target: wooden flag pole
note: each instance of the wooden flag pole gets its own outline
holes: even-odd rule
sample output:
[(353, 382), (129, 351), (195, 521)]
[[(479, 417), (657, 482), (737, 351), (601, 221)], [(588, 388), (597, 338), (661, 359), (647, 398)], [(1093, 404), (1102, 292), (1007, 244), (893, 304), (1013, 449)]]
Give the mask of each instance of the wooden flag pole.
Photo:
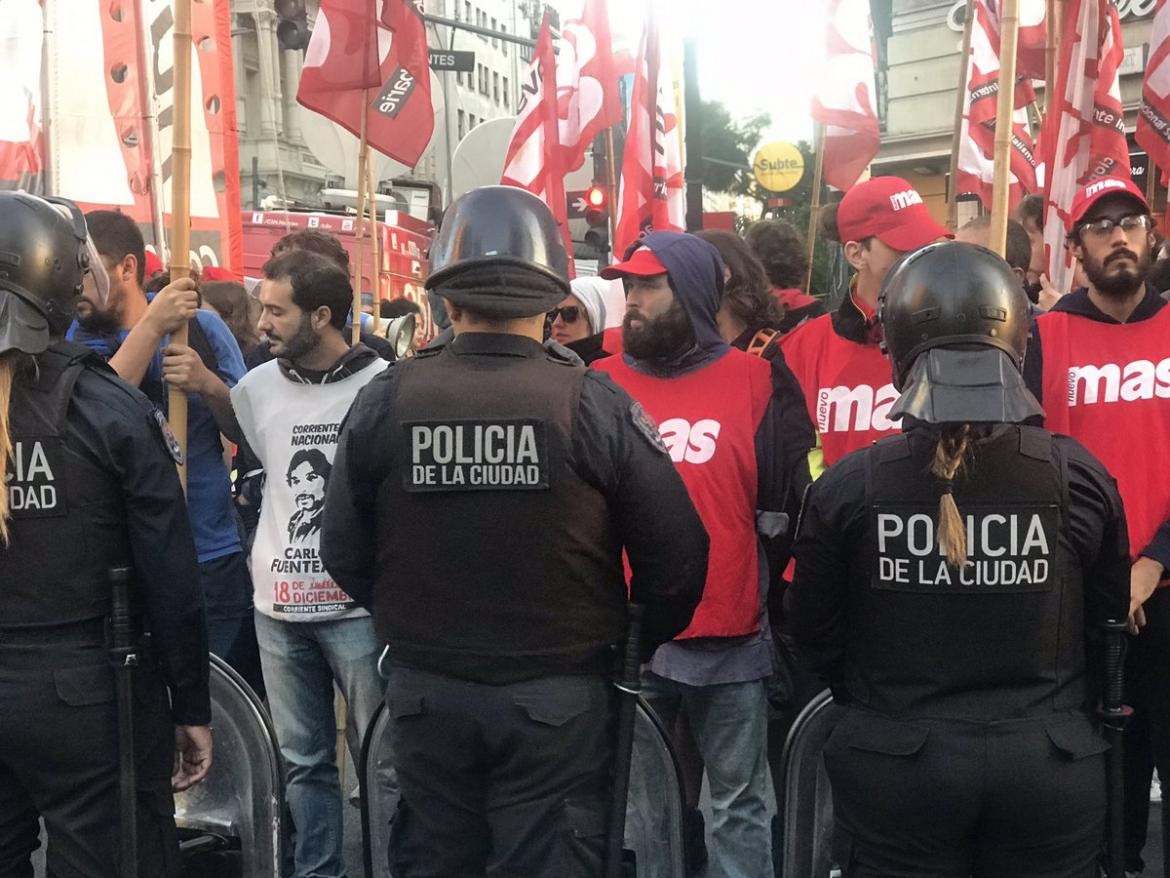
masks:
[(1045, 116), (1050, 111), (1056, 86), (1056, 77), (1061, 21), (1062, 6), (1058, 0), (1047, 0), (1046, 7), (1045, 84), (1044, 110)]
[(954, 120), (954, 132), (950, 158), (947, 226), (952, 231), (956, 231), (958, 222), (958, 193), (957, 178), (963, 118), (966, 100), (974, 10), (973, 0), (967, 0), (964, 25)]
[(367, 196), (370, 208), (372, 301), (372, 311), (374, 334), (380, 334), (382, 325), (380, 314), (381, 297), (380, 272), (381, 268), (380, 255), (380, 234), (378, 225), (377, 200), (377, 195), (373, 177), (373, 167), (367, 154), (366, 173), (366, 180)]
[(997, 111), (994, 145), (994, 176), (989, 248), (1003, 256), (1005, 252), (1009, 211), (1011, 157), (1017, 62), (1017, 46), (1019, 15), (1019, 0), (1003, 0), (1000, 11), (1000, 63)]
[(363, 110), (361, 118), (357, 175), (356, 232), (356, 256), (354, 267), (351, 344), (356, 345), (360, 342), (361, 322), (361, 304), (363, 257), (366, 175), (368, 163), (368, 149), (367, 124), (369, 101), (369, 89), (363, 92)]
[[(172, 153), (171, 236), (169, 255), (169, 269), (171, 281), (190, 276), (190, 222), (191, 112), (192, 43), (191, 26), (191, 0), (175, 0), (173, 44), (174, 95), (173, 99), (174, 117)], [(172, 386), (168, 390), (168, 420), (183, 453), (178, 468), (180, 481), (185, 491), (187, 484), (186, 453), (188, 446), (188, 400), (185, 392)], [(181, 345), (188, 345), (188, 326), (184, 322), (171, 336), (171, 343)]]
[(817, 122), (814, 129), (813, 147), (815, 156), (814, 163), (814, 172), (810, 206), (810, 212), (807, 239), (807, 268), (804, 286), (804, 293), (811, 295), (811, 282), (812, 276), (819, 215), (821, 204), (821, 196), (824, 162), (824, 124)]

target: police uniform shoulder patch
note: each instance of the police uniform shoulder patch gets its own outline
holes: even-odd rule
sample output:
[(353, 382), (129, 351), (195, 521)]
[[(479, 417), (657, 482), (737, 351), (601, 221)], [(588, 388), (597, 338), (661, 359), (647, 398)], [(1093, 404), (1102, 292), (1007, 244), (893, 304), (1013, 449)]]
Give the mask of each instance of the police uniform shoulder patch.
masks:
[(184, 462), (184, 455), (183, 448), (164, 415), (156, 408), (152, 413), (153, 419), (158, 428), (170, 455), (176, 464), (181, 466)]
[(631, 420), (638, 431), (649, 443), (664, 454), (669, 453), (669, 449), (660, 434), (657, 425), (639, 402), (633, 401), (630, 407)]

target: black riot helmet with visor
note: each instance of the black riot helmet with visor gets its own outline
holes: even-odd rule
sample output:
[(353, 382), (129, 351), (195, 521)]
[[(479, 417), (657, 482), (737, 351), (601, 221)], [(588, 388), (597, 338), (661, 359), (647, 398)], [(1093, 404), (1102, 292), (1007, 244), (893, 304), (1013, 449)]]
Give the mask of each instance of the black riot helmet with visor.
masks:
[(934, 243), (904, 256), (888, 273), (880, 294), (877, 314), (884, 330), (884, 346), (892, 364), (894, 386), (902, 393), (891, 411), (891, 417), (904, 415), (928, 423), (1019, 423), (1043, 411), (1024, 384), (1021, 373), (1029, 330), (1028, 299), (1008, 265), (996, 253), (977, 245), (954, 242)]
[(108, 293), (108, 277), (92, 243), (88, 238), (84, 216), (76, 205), (64, 199), (39, 197), (20, 191), (2, 191), (0, 195), (0, 353), (15, 350), (30, 354), (42, 353), (54, 339), (63, 336), (71, 322), (86, 272), (93, 274), (98, 297), (103, 305)]
[(569, 257), (561, 231), (548, 206), (531, 192), (510, 186), (483, 186), (461, 196), (450, 206), (429, 251), (431, 271), (424, 286), (456, 305), (499, 318), (529, 317), (549, 311), (569, 294)]

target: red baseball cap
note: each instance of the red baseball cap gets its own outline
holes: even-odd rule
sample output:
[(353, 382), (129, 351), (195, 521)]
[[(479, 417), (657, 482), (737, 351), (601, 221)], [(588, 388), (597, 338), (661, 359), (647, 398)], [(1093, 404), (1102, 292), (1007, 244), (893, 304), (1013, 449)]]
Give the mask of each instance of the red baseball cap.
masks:
[(237, 281), (236, 275), (228, 269), (216, 266), (208, 266), (201, 269), (200, 276), (202, 280), (211, 281)]
[(1080, 222), (1098, 200), (1107, 196), (1119, 194), (1126, 195), (1137, 201), (1145, 213), (1151, 212), (1148, 203), (1142, 192), (1127, 175), (1123, 177), (1105, 177), (1092, 181), (1077, 191), (1066, 223), (1066, 231), (1071, 232), (1074, 226)]
[(905, 179), (889, 176), (872, 178), (855, 186), (847, 192), (838, 207), (837, 223), (841, 241), (861, 241), (873, 235), (894, 250), (905, 252), (916, 250), (942, 237), (953, 238), (953, 234), (933, 218), (918, 192)]
[(668, 273), (667, 269), (649, 247), (643, 246), (635, 250), (628, 259), (623, 262), (613, 264), (603, 269), (599, 273), (603, 279), (611, 280), (620, 278), (626, 275), (653, 276)]

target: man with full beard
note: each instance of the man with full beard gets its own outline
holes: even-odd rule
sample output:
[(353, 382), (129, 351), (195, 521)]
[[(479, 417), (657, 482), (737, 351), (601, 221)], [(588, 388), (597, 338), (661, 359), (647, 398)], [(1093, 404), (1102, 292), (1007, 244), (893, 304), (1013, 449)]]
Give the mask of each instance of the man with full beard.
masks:
[[(1170, 495), (1165, 475), (1170, 466), (1170, 312), (1161, 296), (1143, 282), (1154, 241), (1149, 206), (1139, 189), (1127, 178), (1106, 177), (1088, 184), (1076, 194), (1067, 222), (1069, 247), (1083, 267), (1088, 284), (1059, 299), (1048, 314), (1040, 315), (1028, 355), (1033, 368), (1026, 371), (1033, 392), (1045, 407), (1047, 429), (1077, 438), (1106, 465), (1117, 481), (1125, 507), (1131, 553), (1131, 629), (1146, 628), (1132, 640), (1127, 662), (1126, 701), (1136, 709), (1126, 740), (1127, 870), (1140, 871), (1152, 763), (1162, 777), (1170, 778), (1170, 688), (1165, 686), (1164, 669), (1170, 662), (1170, 591), (1158, 588), (1170, 566)], [(1163, 835), (1170, 831), (1170, 814), (1163, 813)]]
[(787, 561), (789, 532), (808, 473), (805, 456), (815, 440), (798, 385), (780, 357), (773, 362), (734, 349), (721, 338), (715, 317), (722, 299), (723, 265), (716, 247), (692, 235), (664, 231), (650, 233), (627, 252), (625, 260), (602, 271), (602, 277), (623, 279), (627, 300), (622, 329), (624, 354), (594, 363), (633, 396), (653, 418), (711, 539), (704, 596), (687, 630), (657, 649), (644, 673), (643, 693), (670, 729), (681, 708), (686, 711), (705, 765), (714, 813), (712, 857), (729, 878), (772, 874), (770, 820), (765, 799), (767, 781), (765, 680), (773, 671), (765, 600), (770, 586), (777, 583)]

